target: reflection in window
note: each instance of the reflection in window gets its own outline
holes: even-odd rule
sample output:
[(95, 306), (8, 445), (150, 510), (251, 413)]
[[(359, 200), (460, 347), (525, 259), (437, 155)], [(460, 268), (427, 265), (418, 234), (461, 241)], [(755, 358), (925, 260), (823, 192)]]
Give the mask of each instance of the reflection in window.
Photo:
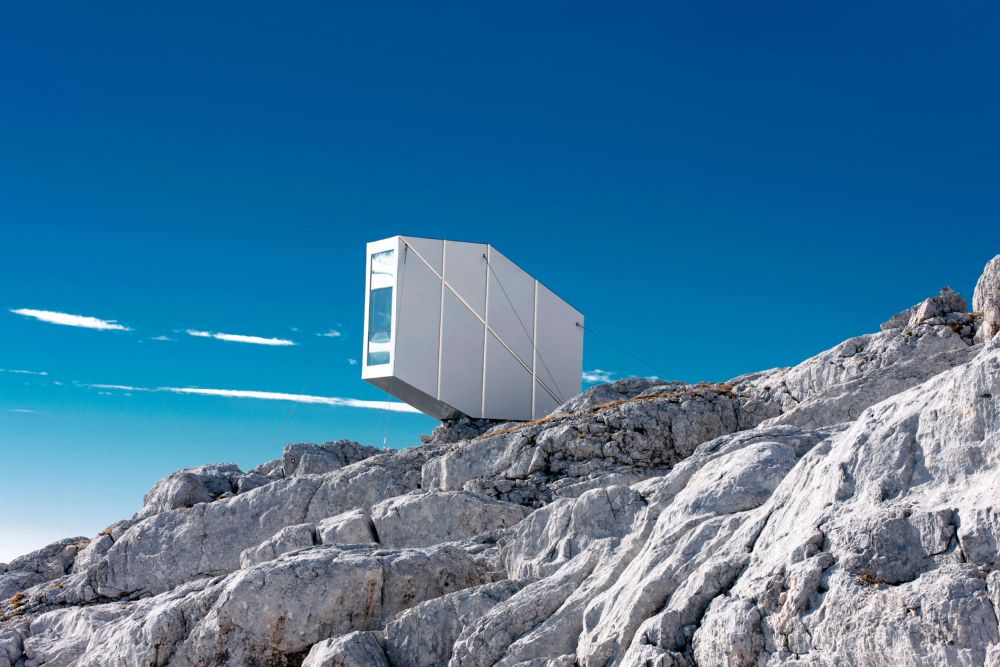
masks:
[(367, 366), (389, 364), (392, 334), (392, 316), (393, 286), (395, 275), (394, 250), (388, 250), (371, 255), (371, 262), (368, 331), (368, 347)]

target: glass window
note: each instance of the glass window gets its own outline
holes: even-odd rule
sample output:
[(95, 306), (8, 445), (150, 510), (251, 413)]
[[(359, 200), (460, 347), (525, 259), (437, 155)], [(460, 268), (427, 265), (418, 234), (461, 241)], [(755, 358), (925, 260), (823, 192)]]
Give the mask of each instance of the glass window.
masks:
[(370, 297), (369, 343), (386, 343), (390, 341), (391, 335), (391, 314), (393, 289), (389, 287), (372, 289)]
[(366, 363), (370, 366), (389, 363), (392, 334), (392, 320), (393, 286), (395, 274), (394, 249), (371, 255), (371, 262), (368, 331), (368, 355)]

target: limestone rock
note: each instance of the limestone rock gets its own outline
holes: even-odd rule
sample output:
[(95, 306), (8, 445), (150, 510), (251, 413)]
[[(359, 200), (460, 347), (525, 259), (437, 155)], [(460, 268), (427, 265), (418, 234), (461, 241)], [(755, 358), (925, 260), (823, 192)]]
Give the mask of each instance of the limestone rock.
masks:
[(315, 529), (312, 524), (305, 523), (289, 526), (279, 531), (259, 545), (245, 550), (240, 554), (240, 567), (244, 568), (274, 559), (283, 554), (312, 546), (318, 543)]
[(372, 457), (323, 475), (304, 475), (278, 480), (228, 499), (158, 514), (131, 525), (89, 572), (90, 584), (99, 595), (113, 600), (129, 595), (158, 593), (195, 579), (225, 574), (240, 568), (240, 555), (246, 549), (257, 546), (285, 527), (303, 523), (312, 523), (354, 508), (366, 508), (386, 498), (413, 490), (419, 486), (421, 464), (436, 451), (430, 447)]
[(973, 310), (982, 314), (976, 336), (978, 342), (990, 340), (1000, 331), (1000, 254), (988, 262), (976, 285), (973, 298)]
[(339, 440), (320, 445), (310, 444), (290, 444), (285, 446), (282, 464), (285, 477), (312, 474), (324, 474), (370, 457), (383, 453), (383, 450), (359, 444), (349, 440)]
[(640, 494), (626, 486), (610, 486), (585, 492), (577, 500), (560, 499), (534, 512), (516, 527), (512, 540), (503, 547), (506, 573), (514, 579), (532, 579), (552, 574), (595, 541), (605, 539), (617, 540), (627, 535), (646, 506), (646, 501)]
[(465, 490), (530, 507), (538, 507), (552, 500), (562, 487), (614, 474), (666, 469), (692, 452), (697, 445), (714, 437), (753, 425), (744, 420), (739, 398), (725, 385), (685, 385), (681, 391), (662, 391), (657, 387), (631, 399), (570, 413), (555, 413), (544, 420), (515, 426), (508, 430), (495, 430), (476, 440), (449, 445), (444, 454), (431, 458), (423, 469), (423, 489), (451, 491)]
[(425, 550), (377, 550), (372, 547), (320, 547), (291, 554), (265, 564), (237, 572), (218, 585), (222, 588), (214, 606), (197, 624), (175, 654), (171, 665), (244, 665), (280, 663), (282, 659), (303, 653), (318, 641), (357, 630), (375, 630), (404, 609), (425, 600), (481, 583), (481, 574), (466, 553), (451, 547), (435, 547)]
[(9, 598), (37, 584), (51, 581), (66, 574), (71, 570), (77, 554), (86, 548), (89, 542), (88, 538), (78, 537), (60, 540), (29, 554), (19, 557), (7, 564), (4, 572), (0, 574), (0, 611), (3, 603), (9, 603)]
[(386, 652), (393, 667), (424, 667), (447, 664), (452, 655), (452, 648), (462, 631), (490, 609), (517, 592), (520, 586), (516, 581), (501, 581), (451, 593), (422, 603), (400, 614), (386, 626)]
[(495, 500), (467, 492), (457, 491), (453, 492), (430, 492), (398, 496), (387, 500), (372, 507), (371, 516), (379, 542), (385, 547), (418, 547), (465, 539), (483, 533), (512, 526), (524, 518), (528, 511), (522, 506)]
[(267, 479), (253, 473), (247, 474), (234, 464), (211, 464), (179, 470), (159, 480), (145, 496), (143, 508), (136, 514), (135, 519), (146, 518), (167, 511), (180, 508), (189, 508), (200, 503), (208, 503), (267, 483)]
[(677, 382), (666, 382), (654, 379), (631, 377), (608, 383), (599, 384), (568, 400), (556, 409), (553, 413), (564, 413), (596, 408), (601, 405), (623, 400), (633, 399), (655, 388), (661, 392), (678, 391), (684, 389), (688, 384)]
[(302, 663), (302, 667), (390, 667), (375, 633), (355, 631), (338, 638), (325, 640), (313, 645), (305, 659)]
[(352, 510), (320, 521), (316, 527), (316, 533), (319, 540), (322, 544), (361, 544), (378, 542), (374, 526), (368, 514), (361, 510)]
[(445, 420), (428, 435), (421, 435), (421, 441), (426, 444), (447, 444), (475, 438), (495, 427), (503, 422), (487, 419), (476, 419), (464, 416), (453, 420)]
[(943, 317), (953, 313), (963, 314), (967, 312), (967, 305), (965, 299), (958, 293), (946, 286), (941, 290), (939, 295), (931, 297), (897, 314), (880, 326), (883, 331), (903, 328), (907, 326), (915, 326), (933, 318)]
[(943, 317), (953, 313), (963, 314), (967, 312), (967, 304), (963, 297), (949, 287), (944, 287), (938, 296), (931, 297), (913, 307), (911, 316), (908, 322), (908, 326), (915, 326), (923, 323), (933, 318)]

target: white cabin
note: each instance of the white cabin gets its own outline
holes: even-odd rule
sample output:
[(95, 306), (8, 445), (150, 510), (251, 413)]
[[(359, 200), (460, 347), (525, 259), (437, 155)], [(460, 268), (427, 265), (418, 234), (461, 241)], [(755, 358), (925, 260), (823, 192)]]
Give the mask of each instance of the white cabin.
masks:
[(542, 417), (581, 390), (584, 316), (488, 244), (396, 236), (367, 244), (365, 318), (362, 378), (437, 419), (468, 417), (510, 420), (528, 420)]

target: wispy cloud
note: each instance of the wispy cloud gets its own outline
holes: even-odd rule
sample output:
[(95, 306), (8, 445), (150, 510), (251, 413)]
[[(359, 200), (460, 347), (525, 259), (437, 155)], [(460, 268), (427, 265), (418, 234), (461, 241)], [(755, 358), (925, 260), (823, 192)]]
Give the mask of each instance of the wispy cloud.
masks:
[(206, 338), (212, 338), (223, 341), (272, 346), (289, 346), (296, 345), (295, 341), (279, 338), (271, 338), (247, 335), (222, 333), (188, 329), (186, 333), (191, 336)]
[(82, 386), (96, 389), (130, 391), (155, 391), (155, 389), (149, 388), (144, 388), (126, 385), (93, 383), (91, 384), (83, 384)]
[(356, 365), (358, 362), (358, 360), (353, 358), (348, 358), (347, 361), (349, 365)]
[(47, 376), (49, 372), (41, 371), (36, 371), (17, 369), (0, 369), (0, 372), (3, 372), (17, 374), (33, 375), (42, 376)]
[(173, 341), (174, 339), (168, 336), (164, 335), (160, 335), (149, 338), (149, 340), (156, 341)]
[(23, 308), (11, 309), (12, 313), (36, 319), (40, 321), (61, 325), (101, 330), (108, 330), (129, 331), (129, 328), (118, 323), (114, 320), (106, 320), (94, 317), (77, 315), (52, 311)]
[(340, 337), (343, 335), (339, 330), (332, 329), (324, 333), (319, 333), (315, 335), (323, 337), (334, 338)]
[(247, 399), (270, 400), (344, 407), (385, 410), (416, 413), (418, 410), (407, 404), (395, 401), (377, 401), (349, 398), (321, 396), (263, 391), (192, 387), (166, 387), (146, 388), (127, 385), (103, 384), (94, 384), (81, 385), (100, 390), (115, 390), (131, 392), (166, 392), (178, 394)]
[(599, 368), (587, 371), (583, 371), (582, 376), (583, 381), (587, 383), (608, 383), (614, 381), (614, 372), (603, 370)]
[(15, 409), (10, 409), (7, 411), (14, 413), (35, 413), (36, 411), (31, 409), (19, 408), (13, 408)]
[(175, 393), (266, 400), (288, 401), (292, 402), (372, 409), (382, 409), (399, 412), (419, 412), (416, 408), (404, 403), (393, 401), (376, 401), (336, 397), (330, 397), (274, 392), (186, 387), (162, 387), (158, 389)]

